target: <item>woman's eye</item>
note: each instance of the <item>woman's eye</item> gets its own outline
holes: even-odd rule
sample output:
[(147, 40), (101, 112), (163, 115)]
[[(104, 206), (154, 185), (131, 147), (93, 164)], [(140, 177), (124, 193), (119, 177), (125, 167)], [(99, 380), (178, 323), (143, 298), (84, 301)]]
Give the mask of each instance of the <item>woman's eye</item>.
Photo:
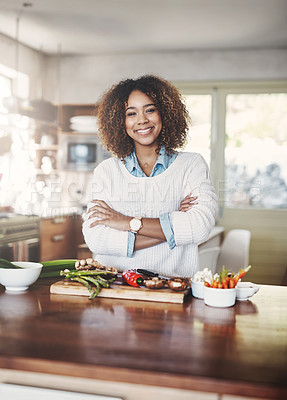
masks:
[(148, 113), (152, 113), (156, 111), (156, 108), (152, 107), (154, 108), (150, 108), (145, 111)]
[(137, 114), (134, 112), (129, 112), (125, 115), (128, 117), (134, 116)]

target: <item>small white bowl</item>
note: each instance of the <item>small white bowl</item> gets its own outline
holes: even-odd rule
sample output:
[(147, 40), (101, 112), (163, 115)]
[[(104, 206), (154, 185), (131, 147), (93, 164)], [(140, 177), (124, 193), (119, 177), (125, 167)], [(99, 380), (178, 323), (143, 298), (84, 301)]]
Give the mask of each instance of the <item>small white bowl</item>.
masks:
[(212, 288), (204, 286), (204, 303), (207, 305), (214, 307), (230, 307), (234, 305), (236, 300), (236, 290), (235, 288), (229, 289), (222, 289)]
[(259, 288), (259, 286), (253, 283), (249, 282), (238, 282), (237, 286), (236, 287), (236, 299), (242, 301), (246, 301), (256, 293), (258, 292)]
[(13, 292), (23, 291), (27, 290), (29, 286), (36, 282), (40, 275), (43, 265), (39, 263), (29, 262), (18, 262), (19, 261), (12, 263), (23, 268), (19, 269), (12, 269), (0, 268), (0, 283), (5, 287), (7, 291), (15, 291)]
[(192, 281), (191, 280), (191, 285), (192, 295), (197, 298), (202, 299), (204, 298), (204, 282)]

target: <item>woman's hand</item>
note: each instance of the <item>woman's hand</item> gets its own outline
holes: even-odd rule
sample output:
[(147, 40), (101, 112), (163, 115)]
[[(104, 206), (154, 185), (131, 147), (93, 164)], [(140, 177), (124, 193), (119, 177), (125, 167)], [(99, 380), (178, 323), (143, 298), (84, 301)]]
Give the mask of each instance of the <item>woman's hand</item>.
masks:
[[(88, 211), (89, 215), (89, 219), (97, 218), (96, 221), (93, 221), (90, 226), (91, 228), (95, 226), (102, 225), (107, 226), (111, 228), (123, 231), (127, 231), (130, 230), (129, 221), (130, 223), (131, 218), (120, 213), (111, 208), (105, 201), (96, 199), (92, 201), (95, 205), (91, 207)], [(164, 237), (160, 224), (159, 219), (147, 218), (149, 219), (145, 219), (145, 226), (140, 233), (145, 236), (149, 237), (152, 231), (152, 236), (162, 241)], [(178, 211), (186, 212), (193, 206), (196, 204), (197, 197), (192, 196), (189, 193), (181, 202)], [(147, 227), (149, 232), (145, 232)]]
[(90, 226), (91, 228), (98, 225), (104, 225), (109, 227), (115, 229), (123, 231), (127, 231), (130, 229), (129, 224), (131, 217), (126, 216), (116, 211), (107, 205), (106, 201), (100, 200), (91, 200), (95, 205), (88, 209), (88, 213), (91, 213), (88, 219), (98, 218), (97, 220), (92, 222)]
[(191, 207), (197, 204), (197, 202), (195, 202), (197, 199), (198, 198), (190, 195), (192, 194), (187, 194), (184, 199), (181, 202), (178, 211), (182, 211), (184, 212), (188, 211)]

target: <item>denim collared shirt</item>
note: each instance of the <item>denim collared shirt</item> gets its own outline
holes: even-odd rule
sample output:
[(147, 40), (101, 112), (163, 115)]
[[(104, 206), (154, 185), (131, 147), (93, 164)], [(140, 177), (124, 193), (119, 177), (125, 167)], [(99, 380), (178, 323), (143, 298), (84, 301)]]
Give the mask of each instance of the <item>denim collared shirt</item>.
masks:
[[(162, 146), (157, 160), (150, 175), (151, 178), (158, 175), (163, 172), (170, 166), (177, 156), (177, 153), (170, 156), (167, 155), (164, 148)], [(174, 234), (171, 220), (170, 219), (170, 213), (164, 213), (159, 216), (161, 226), (165, 236), (170, 248), (172, 249), (175, 247)], [(139, 164), (134, 150), (133, 153), (125, 158), (125, 167), (133, 176), (138, 177), (146, 177), (146, 175), (141, 168)], [(134, 250), (135, 234), (129, 231), (127, 256), (132, 257)]]

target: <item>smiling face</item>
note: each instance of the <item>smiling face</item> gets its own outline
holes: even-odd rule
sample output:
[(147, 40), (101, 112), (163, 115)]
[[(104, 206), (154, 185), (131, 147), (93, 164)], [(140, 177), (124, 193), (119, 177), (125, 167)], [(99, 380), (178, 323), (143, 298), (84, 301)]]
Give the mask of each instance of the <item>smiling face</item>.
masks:
[(125, 119), (125, 126), (127, 134), (133, 139), (136, 149), (142, 146), (157, 147), (157, 140), (162, 128), (162, 121), (159, 112), (151, 99), (141, 91), (136, 90), (131, 93), (126, 104)]

